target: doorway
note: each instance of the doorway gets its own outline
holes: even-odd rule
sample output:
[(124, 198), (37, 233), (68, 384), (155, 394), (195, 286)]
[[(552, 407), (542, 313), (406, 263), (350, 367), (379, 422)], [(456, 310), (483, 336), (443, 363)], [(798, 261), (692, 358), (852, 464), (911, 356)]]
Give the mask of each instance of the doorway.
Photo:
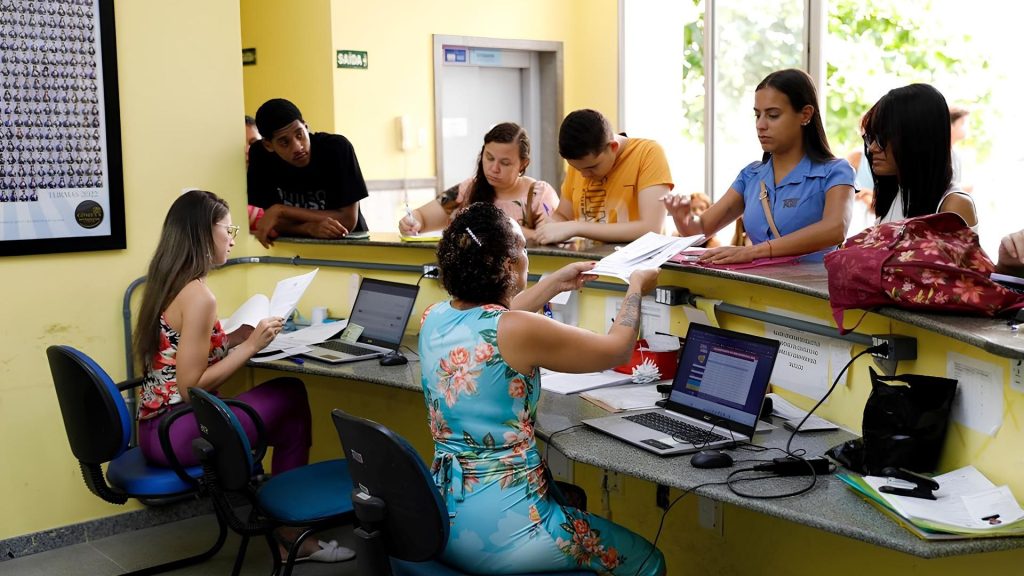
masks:
[(475, 37), (434, 35), (435, 142), (438, 191), (444, 190), (474, 175), (484, 134), (497, 123), (509, 121), (515, 122), (527, 129), (531, 142), (531, 161), (526, 175), (548, 182), (558, 191), (564, 174), (563, 164), (557, 150), (557, 132), (563, 115), (562, 88), (562, 42), (495, 39)]

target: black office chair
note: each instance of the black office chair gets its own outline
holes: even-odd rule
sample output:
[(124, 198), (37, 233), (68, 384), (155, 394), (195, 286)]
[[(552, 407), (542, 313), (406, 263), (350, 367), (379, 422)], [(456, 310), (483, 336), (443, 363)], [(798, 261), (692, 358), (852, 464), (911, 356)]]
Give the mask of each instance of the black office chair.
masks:
[[(186, 407), (175, 411), (163, 419), (159, 430), (160, 440), (172, 469), (148, 464), (139, 448), (130, 445), (134, 419), (121, 392), (139, 386), (142, 380), (137, 379), (115, 384), (106, 372), (87, 355), (69, 346), (49, 346), (46, 352), (66, 432), (71, 449), (80, 466), (86, 485), (97, 496), (110, 503), (123, 504), (131, 498), (137, 499), (148, 505), (164, 504), (200, 495), (203, 491), (201, 467), (182, 468), (170, 447), (168, 432), (171, 423), (191, 410)], [(218, 515), (219, 535), (211, 548), (200, 554), (127, 573), (131, 575), (155, 574), (202, 562), (216, 554), (224, 544), (227, 533), (226, 523)], [(106, 477), (101, 467), (107, 463)]]
[[(358, 488), (352, 490), (351, 495), (358, 523), (356, 530), (357, 574), (363, 576), (472, 576), (444, 564), (437, 558), (445, 548), (449, 534), (449, 517), (446, 505), (427, 468), (416, 452), (405, 439), (382, 425), (335, 409), (332, 417), (349, 462), (352, 481)], [(542, 573), (548, 576), (592, 576), (594, 572), (583, 570)]]
[[(200, 430), (200, 437), (193, 441), (193, 447), (203, 466), (204, 475), (218, 512), (225, 517), (229, 526), (242, 537), (232, 574), (237, 576), (241, 569), (249, 539), (253, 536), (265, 536), (273, 558), (273, 575), (289, 576), (295, 564), (297, 552), (308, 537), (316, 531), (352, 523), (354, 517), (352, 503), (348, 496), (352, 489), (347, 460), (339, 459), (311, 464), (283, 472), (268, 479), (262, 476), (258, 458), (254, 458), (248, 438), (238, 419), (225, 402), (202, 389), (191, 388), (190, 398)], [(305, 528), (289, 550), (282, 572), (280, 553), (272, 531), (281, 526)], [(236, 494), (252, 507), (246, 519), (239, 516), (231, 499)], [(263, 446), (263, 424), (258, 414), (250, 408), (247, 412), (256, 425)]]

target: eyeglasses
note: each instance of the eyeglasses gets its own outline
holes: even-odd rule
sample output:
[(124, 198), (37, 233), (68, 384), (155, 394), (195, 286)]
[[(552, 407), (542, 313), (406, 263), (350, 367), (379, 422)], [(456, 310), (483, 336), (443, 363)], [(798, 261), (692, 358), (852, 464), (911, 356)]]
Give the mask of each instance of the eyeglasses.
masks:
[(870, 148), (873, 144), (877, 146), (880, 150), (884, 150), (887, 144), (887, 139), (883, 136), (869, 133), (865, 133), (862, 137), (864, 142), (865, 148)]
[(218, 226), (223, 226), (226, 228), (229, 235), (232, 239), (235, 239), (240, 229), (238, 225), (231, 224), (233, 225), (221, 224), (214, 224)]

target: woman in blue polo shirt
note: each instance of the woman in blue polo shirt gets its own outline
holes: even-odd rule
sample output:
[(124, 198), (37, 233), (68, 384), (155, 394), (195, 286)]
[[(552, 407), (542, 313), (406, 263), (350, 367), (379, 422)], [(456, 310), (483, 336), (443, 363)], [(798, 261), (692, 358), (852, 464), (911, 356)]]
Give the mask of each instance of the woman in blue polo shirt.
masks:
[(831, 152), (818, 111), (816, 90), (811, 77), (801, 70), (789, 69), (770, 73), (756, 88), (754, 108), (757, 133), (764, 155), (761, 161), (750, 164), (741, 171), (725, 195), (699, 216), (693, 215), (688, 197), (667, 195), (663, 200), (680, 234), (687, 236), (701, 234), (709, 237), (742, 215), (751, 246), (726, 246), (710, 249), (701, 256), (701, 261), (716, 264), (735, 264), (785, 256), (806, 255), (803, 261), (821, 261), (824, 255), (844, 240), (852, 212), (854, 171), (846, 159), (837, 159)]

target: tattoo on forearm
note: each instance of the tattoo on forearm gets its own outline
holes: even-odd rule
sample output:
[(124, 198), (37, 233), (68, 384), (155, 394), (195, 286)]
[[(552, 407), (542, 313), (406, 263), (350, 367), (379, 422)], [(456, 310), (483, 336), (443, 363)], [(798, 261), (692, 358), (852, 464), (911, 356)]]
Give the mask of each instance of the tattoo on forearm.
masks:
[(638, 294), (632, 294), (626, 296), (620, 309), (618, 316), (615, 321), (616, 324), (626, 327), (635, 328), (639, 327), (640, 316), (641, 296)]

